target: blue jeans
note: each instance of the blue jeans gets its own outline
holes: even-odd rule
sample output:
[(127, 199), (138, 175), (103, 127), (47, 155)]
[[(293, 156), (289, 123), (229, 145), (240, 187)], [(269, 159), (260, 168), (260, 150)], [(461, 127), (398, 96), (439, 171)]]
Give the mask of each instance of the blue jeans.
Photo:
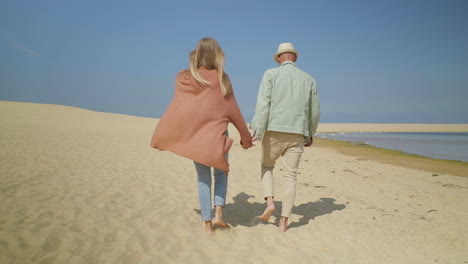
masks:
[[(199, 199), (201, 211), (202, 221), (209, 221), (213, 219), (212, 205), (211, 190), (212, 181), (211, 172), (211, 167), (201, 164), (197, 162), (194, 162), (198, 177), (198, 189)], [(225, 206), (225, 202), (227, 190), (227, 186), (228, 180), (226, 175), (224, 171), (219, 169), (214, 168), (214, 177), (215, 181), (214, 188), (214, 206)]]
[[(211, 167), (202, 164), (197, 162), (194, 162), (198, 177), (198, 189), (199, 199), (201, 211), (202, 221), (209, 221), (213, 219), (212, 205), (211, 190), (212, 182), (211, 171)], [(214, 176), (215, 180), (214, 189), (214, 206), (225, 206), (225, 202), (227, 190), (227, 186), (228, 180), (226, 175), (224, 171), (219, 169), (214, 168)], [(228, 136), (228, 131), (226, 131), (226, 136)], [(226, 153), (226, 158), (228, 158), (228, 153)]]

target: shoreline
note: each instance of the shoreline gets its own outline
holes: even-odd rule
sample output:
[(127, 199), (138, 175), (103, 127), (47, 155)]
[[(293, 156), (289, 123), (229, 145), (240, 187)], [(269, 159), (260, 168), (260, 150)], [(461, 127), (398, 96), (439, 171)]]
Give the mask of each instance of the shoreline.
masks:
[[(361, 132), (338, 132), (336, 133), (320, 133), (316, 134), (316, 138), (329, 139), (339, 141), (349, 142), (360, 147), (364, 144), (383, 149), (396, 150), (408, 154), (414, 154), (434, 159), (452, 161), (468, 162), (468, 153), (465, 151), (468, 146), (468, 132)], [(433, 143), (439, 141), (444, 143)]]
[(468, 124), (419, 124), (415, 123), (411, 124), (403, 124), (375, 123), (320, 123), (317, 130), (317, 133), (383, 133), (400, 132), (398, 133), (411, 132), (422, 132), (420, 133), (429, 132), (468, 132)]
[(365, 159), (398, 166), (411, 169), (415, 169), (435, 174), (448, 174), (456, 176), (468, 177), (468, 162), (456, 160), (437, 159), (416, 154), (407, 153), (402, 151), (382, 148), (374, 146), (369, 144), (337, 140), (333, 139), (317, 138), (317, 147), (331, 148), (341, 154), (358, 158), (359, 159)]
[[(323, 138), (316, 136), (317, 140), (316, 146), (321, 147), (330, 148), (341, 154), (358, 158), (362, 158), (393, 165), (430, 172), (439, 170), (442, 173), (452, 174), (458, 176), (468, 176), (468, 162), (452, 160), (438, 159), (391, 149), (380, 148), (369, 144)], [(376, 123), (319, 123), (317, 134), (338, 133), (405, 133), (409, 132), (430, 133), (447, 132), (445, 133), (468, 132), (468, 124), (398, 124)], [(37, 109), (32, 112), (45, 114), (49, 116), (51, 121), (54, 119), (54, 115), (58, 110), (74, 112), (75, 111), (82, 111), (90, 115), (96, 114), (114, 119), (122, 118), (138, 120), (156, 125), (160, 118), (143, 117), (117, 113), (103, 112), (71, 106), (50, 104), (20, 102), (8, 101), (0, 101), (0, 108), (3, 113), (10, 114), (9, 108), (14, 109), (17, 116), (17, 120), (25, 114), (21, 111), (23, 105), (25, 108), (25, 112), (29, 112), (31, 108)], [(233, 124), (229, 124), (230, 136), (236, 141), (241, 140)], [(261, 144), (259, 141), (257, 145)]]

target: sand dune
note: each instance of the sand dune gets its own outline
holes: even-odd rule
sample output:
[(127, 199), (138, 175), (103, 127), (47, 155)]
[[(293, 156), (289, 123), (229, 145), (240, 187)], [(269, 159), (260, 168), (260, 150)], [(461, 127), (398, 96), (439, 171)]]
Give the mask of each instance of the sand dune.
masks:
[[(158, 120), (154, 119), (90, 111), (71, 107), (24, 103), (0, 102), (0, 263), (233, 263), (468, 263), (468, 211), (466, 205), (468, 198), (468, 178), (443, 174), (436, 174), (389, 165), (340, 154), (330, 148), (312, 147), (304, 153), (299, 171), (297, 196), (289, 231), (283, 234), (277, 230), (280, 213), (276, 212), (268, 224), (260, 223), (257, 218), (264, 208), (259, 177), (260, 146), (245, 151), (236, 142), (230, 153), (231, 168), (225, 218), (232, 228), (224, 230), (217, 229), (213, 237), (207, 236), (203, 231), (198, 202), (195, 172), (192, 162), (168, 152), (157, 151), (149, 147), (150, 137)], [(275, 168), (277, 197), (281, 201), (282, 162)], [(231, 128), (230, 135), (238, 140), (238, 134)], [(322, 132), (330, 130), (321, 125)]]

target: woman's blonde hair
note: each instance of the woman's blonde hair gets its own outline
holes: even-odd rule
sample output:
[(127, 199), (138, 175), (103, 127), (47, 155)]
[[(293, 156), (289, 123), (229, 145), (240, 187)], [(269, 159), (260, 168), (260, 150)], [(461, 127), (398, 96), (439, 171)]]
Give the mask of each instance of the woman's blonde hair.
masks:
[(190, 55), (189, 71), (192, 76), (199, 82), (204, 85), (208, 85), (210, 83), (203, 78), (200, 74), (198, 70), (201, 67), (211, 70), (216, 69), (218, 72), (218, 76), (222, 93), (224, 95), (228, 94), (232, 89), (230, 81), (228, 77), (224, 72), (224, 54), (221, 48), (218, 44), (216, 40), (211, 38), (202, 38), (198, 43), (196, 49), (191, 52)]

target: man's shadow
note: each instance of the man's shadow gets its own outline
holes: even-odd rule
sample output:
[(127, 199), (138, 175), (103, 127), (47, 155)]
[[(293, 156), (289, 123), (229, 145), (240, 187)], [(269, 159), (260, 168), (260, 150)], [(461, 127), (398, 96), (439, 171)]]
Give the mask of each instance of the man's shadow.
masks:
[[(235, 227), (239, 225), (244, 226), (251, 227), (259, 224), (262, 221), (258, 218), (263, 212), (266, 207), (266, 203), (249, 202), (248, 199), (255, 197), (242, 192), (233, 197), (234, 203), (230, 204), (226, 204), (225, 208), (223, 211), (223, 217), (227, 223)], [(345, 209), (343, 208), (347, 207), (343, 204), (335, 204), (335, 199), (331, 198), (320, 198), (318, 201), (305, 203), (298, 206), (294, 206), (292, 210), (292, 214), (300, 215), (301, 217), (298, 222), (290, 222), (289, 228), (295, 228), (306, 225), (316, 217), (332, 213), (333, 211)], [(276, 217), (274, 225), (278, 225), (281, 217), (281, 202), (274, 201), (276, 209), (272, 216)], [(194, 211), (200, 214), (200, 210), (194, 209)]]

